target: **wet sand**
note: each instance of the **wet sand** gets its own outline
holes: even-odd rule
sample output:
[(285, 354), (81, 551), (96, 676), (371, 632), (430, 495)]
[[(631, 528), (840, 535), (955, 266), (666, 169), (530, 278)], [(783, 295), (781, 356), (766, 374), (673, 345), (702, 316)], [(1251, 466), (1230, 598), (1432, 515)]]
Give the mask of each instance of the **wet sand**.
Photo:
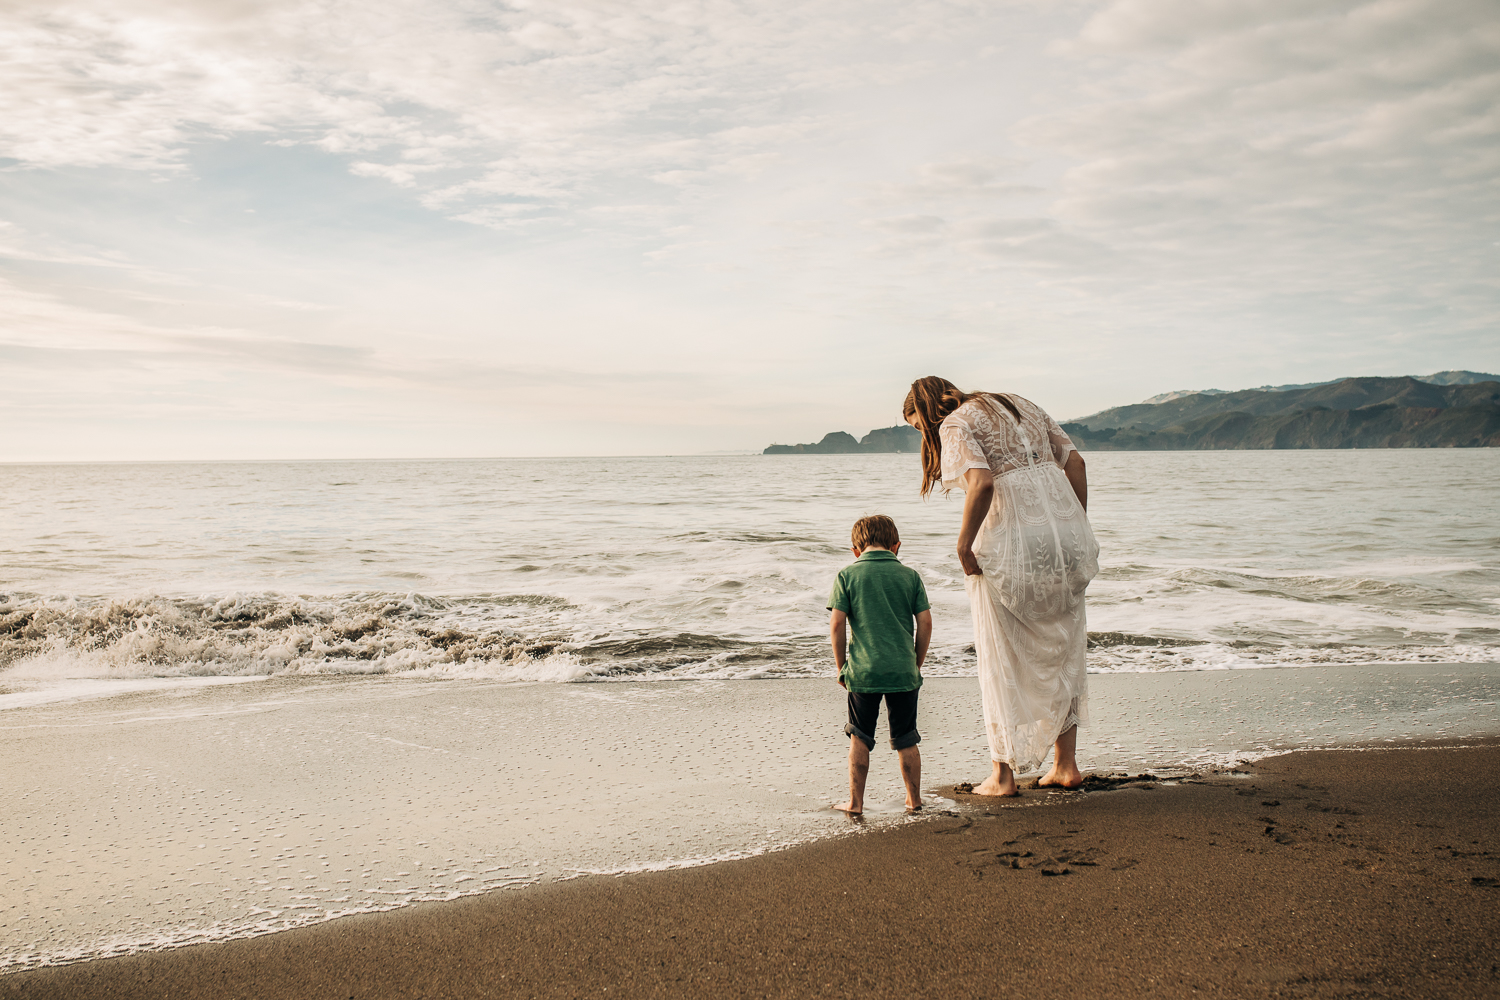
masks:
[[(135, 692), (0, 710), (0, 968), (3, 972), (275, 932), (358, 914), (601, 873), (685, 867), (832, 837), (848, 827), (825, 807), (845, 796), (844, 693), (830, 680), (534, 684), (346, 677), (296, 677)], [(1092, 710), (1079, 758), (1086, 770), (1203, 769), (1284, 749), (1497, 733), (1500, 664), (1368, 664), (1284, 669), (1091, 676)], [(920, 714), (925, 789), (981, 775), (988, 769), (975, 678), (935, 678), (924, 684)], [(874, 756), (866, 804), (866, 827), (904, 821), (903, 794), (893, 756), (883, 745)]]
[(1500, 991), (1500, 739), (1447, 744), (1299, 752), (1177, 784), (1136, 782), (1081, 794), (1028, 791), (1014, 804), (960, 797), (951, 814), (705, 868), (576, 881), (348, 918), (274, 935), (22, 972), (0, 978), (0, 998), (305, 998), (713, 996), (1495, 997)]

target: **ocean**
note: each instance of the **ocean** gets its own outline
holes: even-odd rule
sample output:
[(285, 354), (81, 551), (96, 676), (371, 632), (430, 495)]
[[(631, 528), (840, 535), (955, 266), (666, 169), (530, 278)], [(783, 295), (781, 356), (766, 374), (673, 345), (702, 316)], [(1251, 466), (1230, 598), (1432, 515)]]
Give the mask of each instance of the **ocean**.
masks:
[[(985, 767), (966, 598), (953, 550), (962, 494), (920, 499), (915, 456), (869, 455), (0, 466), (0, 740), (4, 740), (0, 970), (259, 933), (347, 914), (586, 875), (706, 863), (905, 821), (891, 753), (876, 751), (867, 823), (852, 825), (826, 808), (843, 790), (842, 704), (826, 642), (826, 595), (857, 516), (885, 512), (902, 529), (902, 561), (921, 572), (934, 605), (935, 629), (921, 716), (925, 788), (981, 776)], [(1242, 762), (1279, 749), (1500, 732), (1500, 452), (1481, 450), (1101, 453), (1089, 456), (1090, 516), (1102, 548), (1100, 574), (1089, 589), (1093, 718), (1078, 741), (1084, 767), (1181, 773)], [(1031, 805), (1065, 807), (1066, 796), (1039, 796)]]
[[(930, 677), (972, 672), (967, 605), (953, 549), (962, 493), (919, 499), (914, 455), (6, 466), (0, 469), (0, 679), (15, 695), (72, 679), (332, 673), (485, 677), (542, 681), (829, 676), (824, 604), (832, 575), (849, 560), (848, 528), (862, 513), (889, 513), (903, 530), (902, 560), (922, 572), (936, 611)], [(1500, 456), (1491, 451), (1101, 453), (1090, 458), (1091, 517), (1102, 547), (1102, 570), (1089, 592), (1093, 671), (1133, 671), (1372, 661), (1472, 661), (1493, 659), (1500, 634)]]

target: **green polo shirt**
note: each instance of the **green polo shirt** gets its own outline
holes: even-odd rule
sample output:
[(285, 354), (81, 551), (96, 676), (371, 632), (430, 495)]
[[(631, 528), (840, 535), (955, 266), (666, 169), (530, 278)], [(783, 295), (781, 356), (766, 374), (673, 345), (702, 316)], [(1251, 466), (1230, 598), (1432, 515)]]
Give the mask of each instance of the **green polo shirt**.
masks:
[(839, 677), (849, 691), (857, 693), (889, 693), (915, 690), (923, 684), (916, 660), (914, 616), (931, 608), (920, 574), (902, 565), (892, 551), (867, 550), (852, 564), (839, 571), (828, 601), (827, 609), (843, 611), (849, 618), (850, 636), (847, 659)]

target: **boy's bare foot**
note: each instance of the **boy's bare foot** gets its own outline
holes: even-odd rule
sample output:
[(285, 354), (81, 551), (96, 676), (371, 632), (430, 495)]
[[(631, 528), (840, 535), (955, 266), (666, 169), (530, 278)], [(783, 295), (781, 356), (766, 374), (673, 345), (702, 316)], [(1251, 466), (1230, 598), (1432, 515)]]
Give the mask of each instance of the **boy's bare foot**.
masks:
[(973, 788), (973, 794), (977, 795), (995, 797), (1015, 797), (1020, 795), (1012, 772), (1002, 780), (993, 775)]
[(1056, 787), (1066, 789), (1075, 789), (1081, 786), (1085, 778), (1075, 765), (1064, 767), (1054, 764), (1047, 774), (1037, 781), (1040, 787)]
[(849, 802), (840, 804), (836, 804), (830, 807), (836, 811), (840, 811), (850, 816), (862, 816), (862, 806), (857, 806)]

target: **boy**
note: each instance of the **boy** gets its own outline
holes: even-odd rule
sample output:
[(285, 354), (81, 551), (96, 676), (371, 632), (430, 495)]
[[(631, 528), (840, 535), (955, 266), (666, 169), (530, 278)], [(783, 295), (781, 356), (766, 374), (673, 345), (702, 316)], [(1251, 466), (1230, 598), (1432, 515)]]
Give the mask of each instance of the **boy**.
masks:
[[(839, 572), (829, 598), (830, 634), (841, 686), (847, 689), (850, 799), (834, 808), (852, 816), (862, 815), (864, 791), (881, 699), (886, 702), (892, 747), (898, 751), (908, 811), (921, 809), (919, 734), (916, 728), (918, 690), (923, 681), (920, 674), (933, 629), (930, 607), (920, 575), (896, 560), (901, 542), (895, 524), (888, 516), (866, 516), (855, 523), (851, 533), (852, 550), (857, 561)], [(846, 621), (853, 636), (846, 646)]]

